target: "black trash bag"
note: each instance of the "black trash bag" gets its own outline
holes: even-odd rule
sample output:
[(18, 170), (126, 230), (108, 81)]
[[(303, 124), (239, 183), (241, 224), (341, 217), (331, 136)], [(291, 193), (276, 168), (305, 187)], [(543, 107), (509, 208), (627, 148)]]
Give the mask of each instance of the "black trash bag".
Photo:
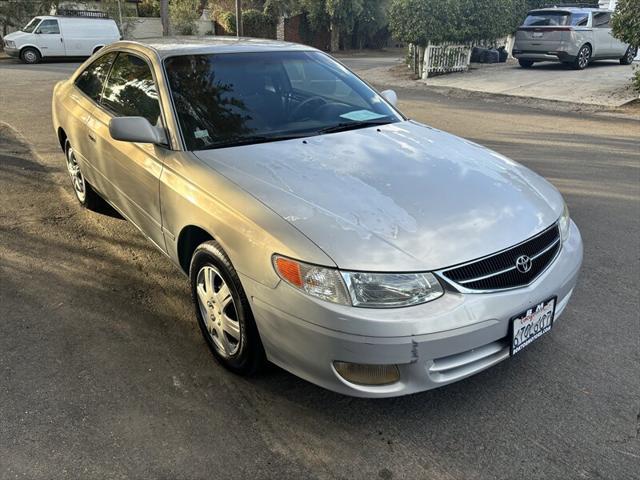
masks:
[(499, 61), (500, 63), (504, 63), (507, 61), (508, 57), (508, 52), (507, 52), (505, 47), (503, 46), (502, 46), (498, 48), (499, 56)]
[(483, 58), (484, 53), (487, 49), (483, 47), (477, 47), (477, 46), (472, 49), (470, 61), (476, 63), (481, 63)]
[(498, 50), (494, 49), (490, 49), (485, 52), (484, 58), (484, 62), (482, 63), (499, 63), (500, 58)]

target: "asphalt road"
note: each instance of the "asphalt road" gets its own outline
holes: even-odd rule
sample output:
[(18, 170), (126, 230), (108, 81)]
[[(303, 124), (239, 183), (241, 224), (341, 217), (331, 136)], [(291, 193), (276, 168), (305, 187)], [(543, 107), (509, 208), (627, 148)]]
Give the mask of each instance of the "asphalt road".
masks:
[(460, 98), (449, 98), (420, 89), (399, 89), (400, 107), (409, 116), (489, 146), (543, 174), (562, 190), (585, 241), (585, 260), (581, 280), (570, 305), (552, 333), (507, 362), (454, 385), (407, 397), (382, 400), (353, 399), (325, 391), (274, 367), (258, 378), (239, 378), (214, 364), (193, 318), (186, 279), (130, 225), (108, 212), (97, 214), (79, 209), (72, 195), (49, 118), (52, 85), (71, 71), (70, 64), (24, 66), (5, 61), (0, 62), (0, 120), (12, 126), (0, 126), (0, 478), (357, 478), (490, 479), (494, 478), (625, 479), (640, 478), (640, 332), (638, 279), (640, 275), (640, 123)]

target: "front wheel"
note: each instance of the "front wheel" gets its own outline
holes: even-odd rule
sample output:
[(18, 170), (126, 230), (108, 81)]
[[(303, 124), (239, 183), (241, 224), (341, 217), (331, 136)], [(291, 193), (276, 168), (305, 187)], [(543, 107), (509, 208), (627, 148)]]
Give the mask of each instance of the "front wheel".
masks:
[(590, 45), (583, 45), (580, 49), (573, 63), (574, 69), (579, 70), (584, 70), (588, 65), (591, 59), (592, 51)]
[(521, 67), (524, 68), (530, 68), (532, 67), (534, 63), (532, 60), (520, 59), (518, 61)]
[(202, 244), (195, 250), (190, 266), (190, 278), (192, 297), (199, 326), (210, 349), (217, 360), (228, 369), (238, 374), (249, 375), (259, 370), (265, 362), (265, 354), (249, 304), (238, 275), (227, 256), (218, 243), (213, 240)]
[(623, 65), (628, 65), (632, 64), (636, 56), (637, 52), (637, 47), (629, 46), (624, 56), (620, 59), (620, 63)]
[(40, 52), (36, 49), (31, 47), (26, 47), (28, 48), (23, 49), (20, 56), (23, 62), (29, 64), (35, 64), (40, 62), (41, 58)]
[(71, 145), (67, 143), (66, 154), (66, 160), (67, 170), (70, 176), (75, 195), (80, 204), (84, 207), (90, 210), (96, 210), (100, 205), (101, 199), (86, 180), (81, 172), (75, 151)]

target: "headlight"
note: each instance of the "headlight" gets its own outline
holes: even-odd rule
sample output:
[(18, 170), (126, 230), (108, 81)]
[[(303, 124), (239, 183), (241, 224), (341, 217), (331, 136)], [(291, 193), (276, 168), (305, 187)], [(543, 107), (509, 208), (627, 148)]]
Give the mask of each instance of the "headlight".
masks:
[(274, 268), (281, 279), (298, 289), (312, 296), (328, 301), (345, 305), (373, 308), (387, 308), (402, 307), (420, 304), (433, 300), (443, 295), (443, 289), (434, 275), (430, 273), (411, 273), (407, 274), (395, 273), (388, 274), (380, 273), (348, 272), (341, 272), (336, 269), (312, 265), (274, 254), (273, 261)]
[(280, 256), (274, 255), (273, 259), (273, 263), (275, 270), (281, 279), (293, 286), (312, 296), (328, 301), (347, 305), (351, 304), (343, 281), (338, 270), (304, 263)]
[(8, 40), (4, 42), (8, 48), (15, 48), (15, 42), (13, 41)]
[(431, 301), (443, 295), (443, 289), (434, 275), (430, 273), (394, 274), (350, 272), (343, 272), (342, 274), (350, 294), (353, 306), (376, 308), (387, 308), (411, 306)]
[(563, 212), (558, 222), (562, 241), (566, 241), (569, 235), (570, 227), (570, 217), (568, 208), (565, 202)]

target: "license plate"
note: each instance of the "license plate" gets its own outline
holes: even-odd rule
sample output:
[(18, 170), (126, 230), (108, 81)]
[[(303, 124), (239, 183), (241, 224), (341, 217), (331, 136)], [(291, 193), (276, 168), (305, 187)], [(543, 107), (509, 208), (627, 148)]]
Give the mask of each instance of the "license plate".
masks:
[(540, 303), (524, 312), (512, 318), (510, 327), (511, 335), (510, 355), (515, 355), (534, 341), (551, 330), (555, 312), (556, 296)]
[(541, 32), (534, 32), (533, 34), (533, 38), (542, 38), (544, 34)]

